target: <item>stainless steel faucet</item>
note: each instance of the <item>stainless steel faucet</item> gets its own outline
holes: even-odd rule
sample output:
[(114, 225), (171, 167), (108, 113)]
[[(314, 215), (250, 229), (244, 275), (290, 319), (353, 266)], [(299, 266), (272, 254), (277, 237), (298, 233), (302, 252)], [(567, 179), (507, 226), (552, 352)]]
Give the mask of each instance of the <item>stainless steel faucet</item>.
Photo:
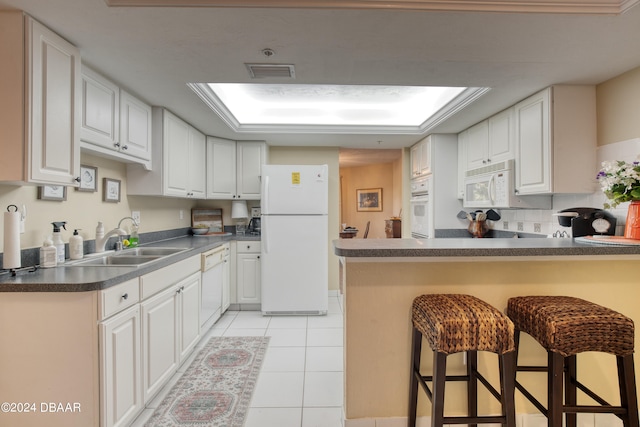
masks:
[(97, 253), (104, 252), (106, 244), (110, 237), (118, 235), (119, 236), (125, 236), (129, 234), (121, 228), (122, 222), (126, 219), (131, 219), (135, 227), (138, 227), (138, 223), (131, 217), (124, 217), (118, 222), (118, 227), (108, 232), (103, 235), (96, 234), (95, 245), (95, 252)]

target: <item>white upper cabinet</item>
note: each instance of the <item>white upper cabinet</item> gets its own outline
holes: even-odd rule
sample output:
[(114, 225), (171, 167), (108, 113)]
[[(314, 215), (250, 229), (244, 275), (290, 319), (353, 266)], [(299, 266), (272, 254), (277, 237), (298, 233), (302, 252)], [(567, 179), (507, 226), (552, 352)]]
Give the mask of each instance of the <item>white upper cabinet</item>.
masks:
[(233, 199), (236, 195), (236, 143), (235, 141), (214, 137), (207, 137), (207, 198), (214, 199)]
[(241, 199), (256, 200), (260, 199), (261, 171), (263, 166), (267, 161), (267, 148), (265, 142), (249, 141), (237, 142), (215, 137), (207, 137), (207, 198), (214, 199), (224, 199), (228, 200)]
[(141, 164), (150, 169), (152, 138), (152, 111), (151, 106), (143, 102), (127, 92), (121, 89), (120, 92), (120, 142), (119, 151), (133, 157), (142, 160)]
[(80, 54), (77, 48), (30, 17), (20, 12), (0, 12), (0, 26), (2, 33), (0, 40), (0, 57), (14, 59), (4, 61), (0, 68), (0, 93), (3, 99), (0, 105), (0, 181), (22, 183), (77, 186), (79, 181), (80, 157), (80, 107), (81, 101)]
[(428, 137), (411, 146), (411, 178), (415, 178), (427, 175), (431, 173), (431, 153), (430, 140)]
[(159, 107), (152, 107), (152, 135), (153, 139), (152, 168), (149, 172), (139, 165), (133, 164), (127, 164), (127, 193), (134, 195), (154, 195), (182, 197), (204, 198), (206, 185), (206, 175), (205, 138), (203, 134), (184, 121), (167, 110)]
[(82, 149), (103, 157), (107, 157), (126, 162), (140, 163), (148, 169), (151, 167), (151, 107), (127, 92), (121, 89), (114, 83), (88, 67), (82, 66), (82, 108), (81, 139)]
[(526, 99), (515, 105), (515, 123), (517, 147), (516, 178), (516, 191), (521, 195), (563, 193), (591, 193), (595, 190), (596, 152), (596, 95), (594, 86), (577, 86), (555, 86), (546, 89)]
[(466, 130), (466, 169), (471, 170), (506, 160), (513, 159), (515, 155), (514, 130), (513, 117), (513, 109), (508, 109), (477, 124)]
[(89, 68), (83, 65), (82, 70), (82, 104), (81, 141), (112, 149), (116, 149), (120, 137), (119, 130), (119, 87)]

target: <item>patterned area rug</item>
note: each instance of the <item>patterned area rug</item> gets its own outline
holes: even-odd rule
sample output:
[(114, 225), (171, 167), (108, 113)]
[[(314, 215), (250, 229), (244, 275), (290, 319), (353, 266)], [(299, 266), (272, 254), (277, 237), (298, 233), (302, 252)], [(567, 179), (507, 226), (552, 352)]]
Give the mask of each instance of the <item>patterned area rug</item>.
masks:
[(198, 354), (190, 366), (150, 418), (144, 427), (181, 427), (185, 426), (212, 427), (243, 427), (252, 395), (269, 341), (269, 337), (213, 337)]

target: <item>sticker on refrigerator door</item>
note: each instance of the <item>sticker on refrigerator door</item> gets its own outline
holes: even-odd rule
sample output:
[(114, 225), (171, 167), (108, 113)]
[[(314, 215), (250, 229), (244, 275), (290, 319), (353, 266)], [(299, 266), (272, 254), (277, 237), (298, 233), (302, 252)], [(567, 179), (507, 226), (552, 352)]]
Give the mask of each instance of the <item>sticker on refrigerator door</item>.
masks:
[(291, 175), (291, 182), (292, 186), (300, 186), (301, 182), (301, 176), (300, 172), (292, 172)]

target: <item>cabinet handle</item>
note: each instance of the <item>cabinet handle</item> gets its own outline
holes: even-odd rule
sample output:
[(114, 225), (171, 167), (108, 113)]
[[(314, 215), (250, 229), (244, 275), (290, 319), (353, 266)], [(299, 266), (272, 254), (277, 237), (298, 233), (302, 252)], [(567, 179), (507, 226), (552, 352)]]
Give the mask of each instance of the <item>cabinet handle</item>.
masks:
[(119, 148), (121, 146), (119, 142), (115, 142), (117, 143), (114, 143), (114, 147)]
[(127, 150), (128, 148), (128, 146), (127, 145), (123, 145), (122, 148), (122, 150)]
[(129, 299), (128, 298), (128, 293), (126, 293), (122, 295), (122, 299), (125, 300)]
[(77, 176), (79, 177), (74, 178), (74, 182), (75, 181), (79, 183), (81, 182), (81, 177)]
[(258, 254), (257, 259), (260, 259), (260, 256)]
[(181, 288), (178, 288), (176, 291), (177, 294), (180, 294), (181, 292)]

